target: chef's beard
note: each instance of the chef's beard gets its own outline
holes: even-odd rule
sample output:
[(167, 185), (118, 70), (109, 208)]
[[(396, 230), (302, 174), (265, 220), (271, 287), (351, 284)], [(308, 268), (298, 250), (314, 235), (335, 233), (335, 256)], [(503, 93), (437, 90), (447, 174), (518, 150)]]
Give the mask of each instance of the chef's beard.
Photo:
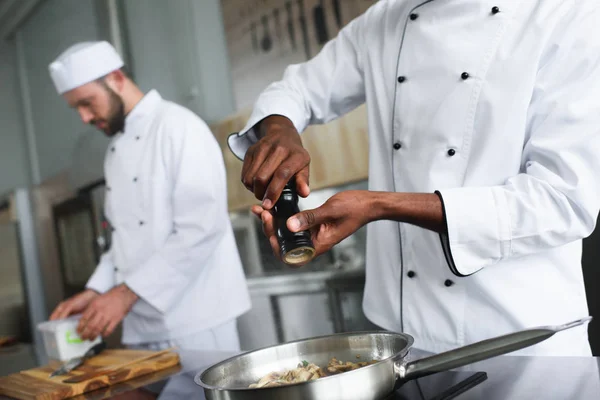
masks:
[[(109, 96), (109, 114), (105, 121), (107, 126), (101, 130), (109, 137), (110, 137), (124, 130), (125, 122), (125, 109), (123, 100), (103, 81), (101, 82), (107, 91)], [(96, 126), (98, 120), (93, 120), (89, 123)]]

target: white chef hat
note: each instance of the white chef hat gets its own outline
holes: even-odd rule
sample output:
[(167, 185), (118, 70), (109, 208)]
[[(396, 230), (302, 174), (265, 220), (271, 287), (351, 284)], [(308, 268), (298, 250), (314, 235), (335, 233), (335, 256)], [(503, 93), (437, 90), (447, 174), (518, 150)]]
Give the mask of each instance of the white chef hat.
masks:
[(49, 66), (49, 71), (54, 84), (59, 94), (62, 94), (73, 89), (93, 81), (121, 68), (124, 64), (121, 58), (113, 46), (104, 40), (97, 42), (84, 42), (75, 44), (66, 50), (53, 62)]

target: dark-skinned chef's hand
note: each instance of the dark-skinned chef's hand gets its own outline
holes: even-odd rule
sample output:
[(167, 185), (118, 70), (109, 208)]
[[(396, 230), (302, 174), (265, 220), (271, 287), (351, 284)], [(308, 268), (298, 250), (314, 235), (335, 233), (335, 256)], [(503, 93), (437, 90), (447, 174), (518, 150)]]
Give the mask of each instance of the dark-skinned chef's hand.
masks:
[(262, 209), (271, 210), (286, 185), (295, 175), (296, 179), (296, 189), (299, 196), (304, 197), (308, 196), (310, 192), (309, 185), (309, 170), (310, 156), (303, 146), (298, 132), (290, 120), (282, 116), (274, 115), (266, 118), (260, 122), (257, 129), (260, 140), (248, 149), (245, 156), (241, 176), (242, 182), (247, 189), (254, 193), (255, 197), (262, 201)]
[[(288, 229), (293, 232), (309, 230), (316, 250), (316, 256), (321, 255), (352, 234), (364, 225), (372, 220), (369, 204), (372, 196), (370, 191), (345, 191), (336, 194), (326, 201), (322, 206), (312, 210), (305, 210), (289, 218), (287, 222)], [(275, 231), (273, 215), (261, 206), (256, 205), (252, 207), (252, 212), (262, 220), (264, 233), (269, 240), (271, 246), (276, 256), (281, 258), (279, 247)]]
[[(406, 223), (439, 233), (446, 232), (446, 224), (440, 197), (434, 193), (408, 193), (361, 191), (344, 191), (333, 196), (319, 208), (303, 211), (287, 219), (287, 226), (290, 231), (295, 232), (309, 230), (316, 250), (316, 255), (322, 254), (369, 222), (381, 220), (388, 220)], [(252, 212), (262, 220), (263, 230), (269, 240), (275, 254), (280, 258), (279, 247), (275, 233), (273, 216), (270, 211), (256, 205), (252, 207)]]
[(76, 331), (83, 340), (93, 340), (99, 336), (105, 337), (110, 336), (117, 326), (125, 317), (138, 299), (138, 296), (124, 284), (115, 287), (109, 291), (93, 299), (85, 310), (80, 320)]

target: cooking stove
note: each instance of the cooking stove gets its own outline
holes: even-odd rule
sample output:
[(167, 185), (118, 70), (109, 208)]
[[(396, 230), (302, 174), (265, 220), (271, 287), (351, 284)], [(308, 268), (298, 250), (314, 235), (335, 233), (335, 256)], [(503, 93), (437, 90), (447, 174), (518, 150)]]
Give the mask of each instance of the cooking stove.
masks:
[(442, 372), (415, 380), (409, 381), (396, 390), (394, 393), (382, 400), (450, 400), (469, 390), (487, 379), (487, 375), (485, 372), (459, 371)]

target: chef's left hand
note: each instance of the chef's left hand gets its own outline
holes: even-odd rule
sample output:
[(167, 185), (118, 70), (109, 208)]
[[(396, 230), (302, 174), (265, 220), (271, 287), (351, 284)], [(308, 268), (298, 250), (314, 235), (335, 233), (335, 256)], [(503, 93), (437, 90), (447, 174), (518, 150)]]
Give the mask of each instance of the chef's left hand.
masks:
[[(372, 192), (366, 191), (344, 191), (333, 196), (320, 207), (312, 210), (303, 211), (288, 219), (287, 226), (290, 231), (295, 232), (306, 230), (310, 230), (317, 256), (326, 252), (335, 245), (355, 232), (364, 225), (372, 220), (371, 203)], [(263, 231), (269, 240), (275, 254), (280, 257), (278, 244), (273, 223), (273, 217), (270, 211), (265, 210), (259, 206), (252, 206), (252, 212), (261, 218), (263, 225)]]
[(131, 309), (139, 297), (124, 284), (115, 287), (109, 291), (95, 298), (89, 305), (84, 312), (80, 320), (77, 330), (80, 337), (84, 340), (94, 340), (97, 336), (107, 337), (110, 335)]

